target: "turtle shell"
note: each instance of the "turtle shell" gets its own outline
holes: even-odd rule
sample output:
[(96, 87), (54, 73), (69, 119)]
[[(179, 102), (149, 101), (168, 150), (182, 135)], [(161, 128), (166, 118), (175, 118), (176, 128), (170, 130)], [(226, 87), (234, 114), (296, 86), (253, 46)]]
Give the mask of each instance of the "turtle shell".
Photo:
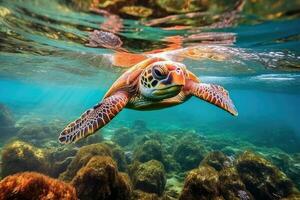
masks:
[(145, 68), (151, 64), (158, 61), (164, 61), (165, 59), (157, 57), (152, 57), (154, 58), (149, 58), (135, 65), (119, 77), (114, 83), (105, 95), (104, 98), (106, 98), (110, 96), (117, 91), (119, 91), (121, 90), (129, 92), (131, 94), (137, 91), (137, 84), (136, 84), (140, 75)]

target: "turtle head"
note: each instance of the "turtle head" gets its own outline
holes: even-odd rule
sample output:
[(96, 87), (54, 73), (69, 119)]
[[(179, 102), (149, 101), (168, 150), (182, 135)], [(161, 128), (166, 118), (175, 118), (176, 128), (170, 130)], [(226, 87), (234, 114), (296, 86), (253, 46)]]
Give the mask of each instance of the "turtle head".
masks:
[(185, 65), (176, 62), (170, 61), (159, 61), (151, 64), (144, 69), (140, 77), (139, 84), (140, 91), (142, 95), (146, 97), (151, 99), (160, 100), (176, 96), (181, 90), (185, 83), (186, 74), (187, 74)]

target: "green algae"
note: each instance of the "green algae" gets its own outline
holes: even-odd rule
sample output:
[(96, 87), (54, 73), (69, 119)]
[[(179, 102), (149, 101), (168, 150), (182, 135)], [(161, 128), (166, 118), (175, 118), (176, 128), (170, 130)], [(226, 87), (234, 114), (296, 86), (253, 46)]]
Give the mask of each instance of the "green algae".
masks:
[(150, 193), (155, 193), (159, 195), (163, 193), (166, 183), (166, 179), (165, 172), (163, 164), (156, 160), (151, 160), (149, 161), (141, 164), (137, 166), (135, 171), (133, 173), (132, 177), (133, 183), (135, 188)]

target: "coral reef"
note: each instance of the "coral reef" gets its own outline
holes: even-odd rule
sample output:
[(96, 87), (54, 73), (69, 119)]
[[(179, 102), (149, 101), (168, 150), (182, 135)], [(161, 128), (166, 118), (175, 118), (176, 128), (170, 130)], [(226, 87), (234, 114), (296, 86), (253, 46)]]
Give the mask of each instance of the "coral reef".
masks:
[(73, 177), (72, 183), (76, 189), (78, 197), (83, 200), (93, 199), (109, 200), (123, 200), (130, 199), (132, 187), (129, 178), (124, 174), (119, 174), (117, 168), (116, 164), (111, 157), (107, 156), (93, 156), (86, 165), (79, 170), (74, 178)]
[(173, 154), (175, 159), (180, 165), (183, 170), (189, 170), (197, 167), (204, 157), (205, 153), (204, 147), (197, 141), (195, 141), (195, 139), (191, 137), (186, 137), (181, 139), (175, 148), (175, 150)]
[(112, 158), (117, 162), (118, 170), (122, 172), (126, 172), (127, 170), (127, 162), (126, 158), (125, 153), (121, 147), (115, 143), (110, 141), (105, 141), (102, 143), (106, 145), (111, 149), (112, 153)]
[(158, 195), (154, 193), (150, 193), (144, 192), (140, 190), (135, 190), (133, 191), (132, 200), (158, 200), (160, 199)]
[(159, 195), (163, 193), (166, 184), (166, 180), (165, 171), (163, 165), (159, 161), (155, 160), (150, 160), (149, 162), (143, 163), (138, 166), (137, 167), (135, 172), (134, 170), (133, 176), (132, 178), (135, 189), (137, 189), (150, 193), (155, 193)]
[(145, 162), (149, 161), (153, 159), (162, 162), (164, 161), (162, 147), (159, 141), (150, 139), (152, 140), (147, 140), (143, 145), (139, 146), (138, 147), (134, 152), (134, 160), (137, 160), (141, 162)]
[(180, 171), (180, 166), (176, 161), (173, 156), (174, 155), (168, 154), (167, 153), (164, 157), (164, 161), (163, 163), (166, 171), (169, 172), (176, 171)]
[(134, 142), (134, 136), (135, 138), (134, 134), (132, 134), (128, 128), (121, 128), (117, 129), (114, 133), (113, 138), (112, 136), (112, 141), (113, 141), (123, 147), (128, 145)]
[(8, 144), (3, 148), (2, 153), (2, 164), (1, 166), (2, 170), (2, 175), (3, 177), (19, 172), (29, 171), (33, 171), (45, 173), (49, 173), (50, 169), (49, 165), (47, 161), (47, 153), (43, 150), (39, 148), (37, 148), (28, 143), (21, 141), (17, 140)]
[(297, 187), (300, 191), (300, 153), (298, 153), (293, 155), (292, 156), (292, 160), (290, 165), (285, 171), (290, 178), (294, 181), (297, 186)]
[(51, 166), (52, 172), (51, 172), (53, 177), (57, 177), (62, 173), (67, 170), (68, 165), (69, 165), (76, 154), (78, 149), (73, 147), (74, 146), (62, 146), (58, 147), (52, 148), (48, 150), (48, 159), (47, 159)]
[(84, 140), (80, 140), (75, 143), (76, 146), (81, 147), (92, 144), (100, 143), (104, 141), (103, 135), (101, 134), (95, 134), (93, 135), (92, 135), (88, 137)]
[(184, 187), (180, 196), (179, 200), (195, 200), (222, 199), (220, 193), (218, 189), (219, 179), (218, 172), (213, 168), (209, 166), (201, 166), (197, 169), (195, 169), (189, 172), (185, 180)]
[(9, 176), (4, 179), (0, 182), (0, 199), (3, 200), (15, 199), (30, 200), (34, 199), (39, 200), (57, 199), (72, 200), (77, 200), (77, 198), (75, 190), (72, 186), (61, 181), (56, 180), (44, 175), (38, 173), (28, 172), (23, 172), (25, 173), (20, 173)]
[(141, 136), (139, 140), (137, 140), (138, 145), (139, 144), (142, 144), (149, 140), (155, 140), (159, 142), (161, 145), (162, 143), (162, 138), (160, 134), (158, 133), (152, 132), (148, 132), (150, 133)]
[(168, 174), (168, 177), (166, 186), (164, 194), (164, 199), (178, 199), (183, 187), (183, 181), (176, 173), (170, 174)]
[(116, 147), (112, 149), (112, 153), (113, 159), (117, 162), (118, 170), (122, 172), (126, 172), (127, 170), (127, 163), (125, 155), (125, 153), (121, 148), (117, 146), (118, 147)]
[(231, 162), (228, 157), (223, 154), (222, 152), (218, 151), (214, 151), (212, 152), (211, 152), (201, 161), (201, 165), (208, 165), (212, 167), (218, 171), (219, 171), (225, 168), (230, 166)]
[(264, 153), (264, 156), (269, 160), (281, 170), (290, 178), (291, 178), (296, 185), (299, 190), (300, 188), (300, 164), (299, 166), (300, 160), (300, 153), (290, 154), (283, 152), (276, 150), (278, 151), (269, 151), (266, 153)]
[(133, 123), (131, 128), (133, 133), (137, 135), (140, 135), (149, 133), (150, 131), (147, 127), (147, 125), (145, 121), (141, 120), (135, 120)]
[(287, 197), (283, 198), (279, 199), (281, 200), (299, 200), (300, 198), (300, 194), (299, 193), (297, 194), (292, 194)]
[(127, 198), (132, 196), (133, 187), (132, 184), (130, 177), (129, 178), (128, 174), (121, 172), (119, 172), (117, 178), (117, 188), (118, 188), (116, 192), (118, 197), (122, 197), (120, 198), (126, 200)]
[(253, 198), (251, 194), (246, 190), (246, 188), (244, 184), (241, 180), (239, 175), (234, 167), (229, 167), (219, 172), (220, 191), (224, 199), (235, 200), (241, 200), (239, 199), (246, 200), (252, 200)]
[(72, 161), (68, 166), (66, 171), (60, 175), (60, 179), (67, 181), (71, 181), (76, 174), (78, 170), (79, 170), (87, 164), (92, 157), (97, 155), (100, 156), (112, 156), (112, 153), (110, 149), (107, 145), (100, 143), (96, 143), (98, 144), (93, 144), (86, 146), (80, 148), (76, 154), (74, 159)]
[(68, 147), (40, 148), (26, 142), (18, 140), (14, 140), (5, 146), (2, 151), (2, 157), (3, 161), (1, 166), (2, 176), (4, 177), (18, 172), (29, 171), (33, 171), (37, 172), (44, 173), (52, 177), (58, 177), (62, 172), (66, 171), (68, 165), (69, 165), (77, 151), (76, 149)]
[[(56, 126), (37, 126), (21, 128), (17, 137), (27, 141), (42, 141), (48, 144), (38, 144), (38, 147), (28, 142), (15, 140), (5, 146), (2, 151), (2, 161), (1, 165), (3, 177), (16, 173), (26, 171), (35, 171), (70, 182), (72, 186), (73, 193), (69, 198), (92, 199), (111, 199), (171, 200), (179, 199), (183, 200), (228, 199), (232, 200), (277, 199), (287, 200), (300, 198), (300, 194), (291, 180), (299, 184), (299, 169), (300, 153), (291, 154), (277, 148), (258, 147), (246, 141), (240, 143), (238, 139), (229, 140), (218, 136), (200, 136), (194, 131), (189, 132), (184, 130), (165, 135), (153, 132), (141, 135), (135, 134), (146, 125), (142, 121), (137, 123), (137, 129), (133, 130), (124, 128), (118, 129), (113, 137), (114, 142), (98, 137), (90, 141), (67, 146), (61, 146), (51, 143), (52, 137), (47, 135), (57, 131)], [(28, 188), (40, 180), (33, 175), (34, 180), (30, 183), (24, 182)], [(261, 152), (263, 156), (244, 150), (251, 149), (257, 152)], [(124, 141), (129, 135), (134, 136), (132, 140)], [(120, 131), (121, 138), (115, 134)], [(98, 141), (102, 143), (89, 144)], [(15, 195), (24, 195), (19, 192)], [(58, 190), (54, 192), (60, 193), (62, 191)], [(65, 186), (61, 186), (63, 192)], [(26, 196), (21, 197), (26, 200)], [(128, 172), (129, 176), (124, 172)]]
[(17, 134), (17, 138), (23, 141), (31, 143), (36, 146), (39, 147), (43, 147), (47, 142), (52, 140), (52, 141), (56, 140), (56, 132), (57, 134), (60, 130), (60, 128), (59, 127), (54, 125), (50, 126), (40, 125), (34, 125), (30, 124), (26, 126), (21, 128), (18, 132)]
[(294, 193), (294, 187), (292, 181), (282, 172), (268, 161), (260, 156), (248, 151), (246, 151), (236, 159), (236, 168), (242, 180), (246, 186), (247, 190), (249, 190), (255, 199), (276, 199), (286, 197)]
[[(233, 148), (239, 147), (240, 141), (236, 141), (232, 139), (228, 140), (227, 138), (217, 137), (216, 136), (209, 138), (207, 135), (205, 140), (201, 140), (205, 143), (205, 146), (209, 149), (216, 151), (221, 151), (227, 155), (231, 155), (223, 151), (224, 149), (228, 148), (233, 149), (233, 152), (236, 152), (234, 151), (235, 149)], [(239, 150), (238, 148), (237, 150)]]
[(248, 151), (246, 151), (236, 159), (233, 165), (225, 166), (220, 165), (224, 160), (224, 155), (220, 152), (213, 152), (204, 159), (199, 167), (189, 172), (185, 180), (185, 184), (179, 199), (232, 199), (234, 200), (245, 199), (249, 200), (254, 199), (279, 199), (284, 198), (291, 199), (299, 197), (299, 192), (294, 186), (290, 179), (288, 179), (286, 175), (264, 158)]

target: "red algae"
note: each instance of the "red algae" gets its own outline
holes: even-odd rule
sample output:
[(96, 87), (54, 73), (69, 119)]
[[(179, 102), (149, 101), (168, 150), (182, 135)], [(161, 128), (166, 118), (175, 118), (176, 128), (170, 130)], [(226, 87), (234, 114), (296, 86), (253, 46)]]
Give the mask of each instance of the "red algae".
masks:
[(8, 176), (0, 182), (0, 199), (3, 200), (13, 199), (32, 200), (32, 199), (37, 200), (61, 199), (66, 200), (77, 200), (76, 192), (73, 186), (58, 180), (54, 179), (42, 174), (33, 172), (26, 172), (22, 173), (18, 173), (13, 175)]

